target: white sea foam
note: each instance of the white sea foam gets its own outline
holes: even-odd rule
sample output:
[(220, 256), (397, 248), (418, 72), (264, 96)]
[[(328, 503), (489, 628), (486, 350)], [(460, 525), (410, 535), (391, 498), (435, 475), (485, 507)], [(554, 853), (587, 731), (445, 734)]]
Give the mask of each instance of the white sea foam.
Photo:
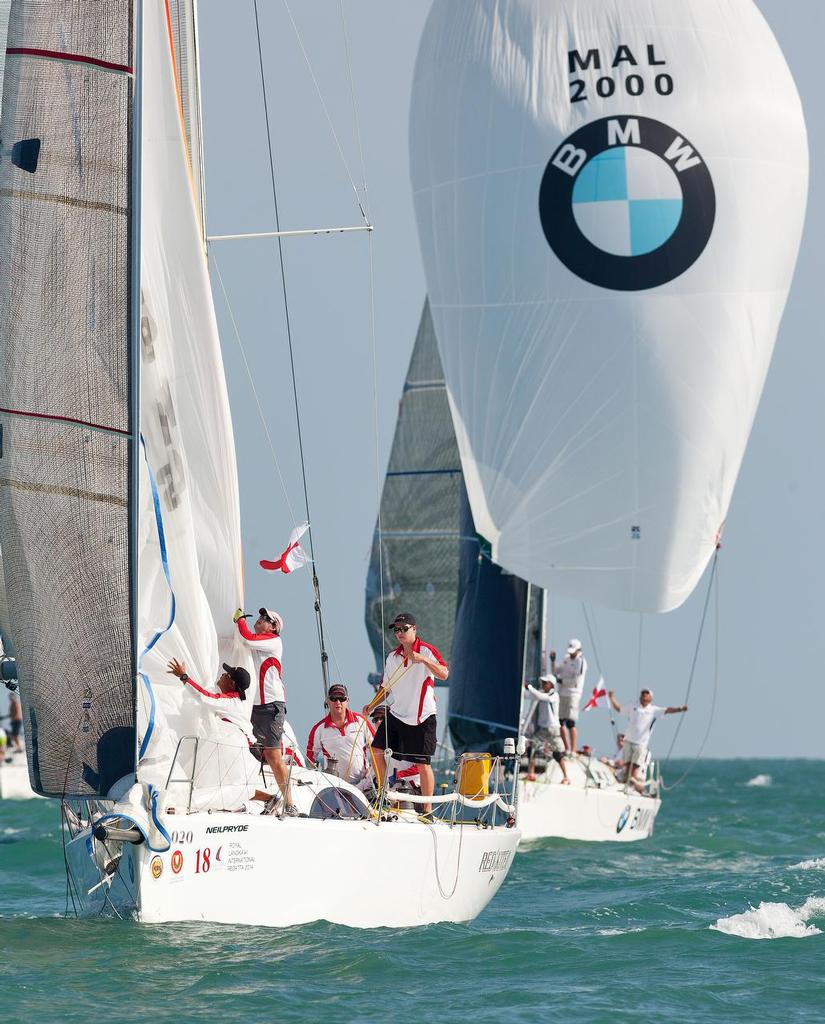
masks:
[(825, 870), (825, 858), (817, 858), (813, 859), (809, 859), (790, 866), (790, 870)]
[(641, 932), (645, 929), (641, 927), (635, 927), (633, 928), (628, 928), (624, 929), (618, 928), (610, 928), (598, 930), (597, 934), (603, 936), (616, 936), (620, 935)]
[(772, 776), (768, 774), (759, 774), (746, 782), (746, 785), (752, 787), (764, 787), (772, 785)]
[(721, 918), (710, 928), (724, 933), (750, 939), (799, 938), (820, 934), (821, 930), (814, 925), (809, 923), (811, 918), (825, 916), (825, 898), (817, 897), (809, 897), (801, 907), (793, 908), (784, 903), (761, 902), (758, 908), (752, 908), (746, 912), (725, 918)]

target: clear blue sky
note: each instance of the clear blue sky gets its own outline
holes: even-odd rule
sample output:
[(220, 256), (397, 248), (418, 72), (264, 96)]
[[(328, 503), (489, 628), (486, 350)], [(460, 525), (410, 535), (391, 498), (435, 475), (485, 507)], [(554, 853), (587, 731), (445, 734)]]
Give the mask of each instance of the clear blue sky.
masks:
[[(347, 2), (345, 6), (374, 237), (377, 394), (372, 385), (368, 247), (364, 234), (285, 241), (286, 269), (315, 543), (332, 659), (332, 679), (347, 681), (359, 706), (370, 696), (365, 680), (373, 662), (363, 623), (364, 581), (380, 486), (376, 473), (376, 412), (380, 472), (386, 465), (401, 387), (425, 293), (408, 180), (407, 119), (413, 61), (429, 3)], [(822, 160), (824, 109), (818, 41), (825, 37), (825, 4), (780, 0), (758, 0), (793, 70), (805, 107), (811, 150), (811, 193), (800, 261), (763, 398), (730, 512), (720, 562), (720, 685), (706, 753), (712, 756), (821, 756), (822, 695), (820, 641), (825, 600), (823, 593), (825, 473), (820, 448), (825, 432), (825, 340), (820, 312), (825, 218)], [(268, 449), (220, 291), (215, 293), (238, 447), (248, 607), (275, 606), (285, 615), (285, 669), (290, 717), (301, 739), (322, 711), (320, 674), (308, 571), (287, 578), (264, 573), (256, 563), (280, 551), (295, 519), (304, 517), (277, 255), (273, 241), (220, 243), (213, 247), (264, 405), (288, 499)], [(201, 0), (208, 227), (212, 234), (271, 229), (274, 225), (252, 3)], [(350, 182), (283, 3), (260, 2), (282, 229), (359, 223)], [(294, 17), (354, 180), (361, 178), (338, 5), (325, 0), (292, 2)], [(644, 621), (641, 676), (662, 704), (683, 702), (705, 589), (704, 581), (682, 610)], [(598, 651), (608, 682), (623, 696), (630, 697), (639, 679), (639, 617), (597, 611)], [(711, 719), (712, 619), (675, 754), (693, 756)], [(558, 647), (577, 634), (596, 670), (580, 606), (554, 599), (550, 635)], [(583, 738), (605, 748), (611, 744), (605, 713), (592, 711), (584, 720)], [(671, 719), (658, 730), (658, 753), (665, 753), (674, 729)]]

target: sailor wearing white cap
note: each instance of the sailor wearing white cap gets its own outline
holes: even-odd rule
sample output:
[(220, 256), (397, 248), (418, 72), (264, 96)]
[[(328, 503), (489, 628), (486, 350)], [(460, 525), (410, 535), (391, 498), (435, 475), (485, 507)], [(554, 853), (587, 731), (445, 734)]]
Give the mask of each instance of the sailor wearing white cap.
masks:
[(581, 697), (584, 687), (587, 663), (582, 653), (581, 641), (573, 637), (569, 642), (566, 657), (560, 666), (556, 667), (556, 651), (550, 650), (551, 671), (557, 679), (560, 700), (559, 713), (562, 740), (567, 751), (572, 752), (576, 751), (577, 733), (576, 725)]
[(292, 806), (291, 794), (287, 793), (289, 772), (280, 750), (286, 716), (285, 690), (282, 678), (283, 643), (281, 637), (283, 619), (278, 612), (262, 607), (251, 631), (248, 625), (242, 609), (238, 609), (233, 617), (241, 638), (251, 650), (254, 669), (252, 687), (254, 695), (251, 723), (263, 758), (270, 768), (285, 799), (287, 814), (297, 813)]

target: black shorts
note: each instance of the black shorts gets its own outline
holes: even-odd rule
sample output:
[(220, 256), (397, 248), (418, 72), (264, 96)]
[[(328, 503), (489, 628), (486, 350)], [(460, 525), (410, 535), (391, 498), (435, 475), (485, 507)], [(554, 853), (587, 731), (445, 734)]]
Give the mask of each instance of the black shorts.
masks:
[(416, 726), (405, 723), (388, 712), (385, 720), (378, 728), (372, 742), (372, 747), (379, 750), (391, 749), (394, 757), (420, 764), (429, 764), (437, 749), (437, 721), (435, 713)]
[(280, 749), (284, 728), (286, 713), (286, 704), (281, 702), (273, 702), (266, 704), (253, 706), (251, 722), (257, 744), (266, 749)]
[(10, 734), (13, 739), (19, 736), (22, 729), (22, 720), (14, 720), (10, 722)]
[(568, 718), (560, 719), (560, 725), (568, 728), (572, 729), (576, 727), (576, 719)]

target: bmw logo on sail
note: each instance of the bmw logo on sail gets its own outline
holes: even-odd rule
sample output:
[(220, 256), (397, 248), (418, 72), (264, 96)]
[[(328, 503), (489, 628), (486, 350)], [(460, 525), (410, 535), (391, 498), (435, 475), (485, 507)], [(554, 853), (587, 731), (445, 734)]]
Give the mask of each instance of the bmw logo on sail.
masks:
[(551, 156), (543, 176), (539, 194), (539, 213), (544, 233), (556, 257), (573, 273), (596, 286), (623, 291), (645, 290), (668, 283), (686, 271), (700, 257), (712, 233), (716, 207), (715, 192), (709, 170), (698, 150), (683, 135), (662, 122), (639, 116), (620, 116), (600, 119), (584, 125), (566, 139)]

